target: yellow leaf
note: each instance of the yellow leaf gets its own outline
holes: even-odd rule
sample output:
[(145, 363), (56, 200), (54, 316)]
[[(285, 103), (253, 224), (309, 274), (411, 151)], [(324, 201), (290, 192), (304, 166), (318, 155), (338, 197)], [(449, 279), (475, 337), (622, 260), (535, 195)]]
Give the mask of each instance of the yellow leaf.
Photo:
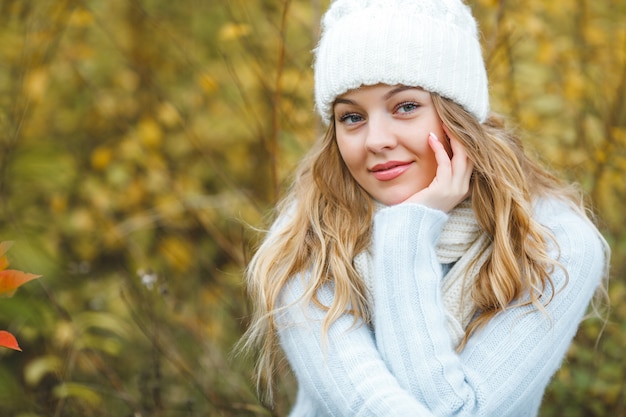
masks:
[(90, 332), (94, 332), (99, 334), (104, 331), (114, 334), (121, 338), (126, 338), (133, 333), (130, 325), (121, 317), (110, 312), (90, 311), (84, 311), (74, 316), (74, 322), (77, 334), (81, 335)]
[(583, 28), (586, 40), (590, 45), (605, 45), (607, 42), (607, 33), (598, 27), (596, 26), (592, 26), (591, 24), (587, 24)]
[(138, 142), (135, 137), (129, 135), (122, 140), (118, 146), (118, 153), (120, 157), (124, 159), (133, 161), (140, 160), (144, 158), (144, 151), (141, 146)]
[(67, 198), (65, 196), (56, 194), (51, 196), (50, 200), (50, 204), (51, 212), (58, 214), (66, 212), (68, 204)]
[(127, 91), (132, 92), (136, 90), (140, 83), (140, 79), (136, 72), (128, 69), (123, 69), (116, 73), (115, 78), (116, 83)]
[(38, 68), (33, 70), (26, 76), (24, 84), (24, 89), (27, 96), (34, 100), (39, 101), (43, 96), (47, 88), (48, 82), (48, 72), (43, 68)]
[(606, 153), (602, 150), (596, 150), (595, 154), (595, 158), (598, 164), (601, 164), (605, 162), (606, 160)]
[(572, 102), (580, 99), (584, 95), (586, 83), (585, 80), (581, 74), (577, 72), (572, 72), (566, 79), (564, 85), (564, 94), (565, 98)]
[(92, 152), (91, 159), (91, 164), (94, 169), (98, 170), (102, 170), (108, 166), (113, 158), (113, 153), (111, 149), (107, 147), (98, 147)]
[(218, 88), (218, 85), (214, 78), (209, 74), (207, 73), (203, 73), (205, 74), (201, 74), (198, 78), (198, 82), (204, 92), (208, 94), (215, 92)]
[(77, 335), (76, 336), (75, 326), (71, 322), (67, 321), (60, 321), (55, 326), (54, 335), (52, 339), (55, 345), (62, 347), (66, 347), (71, 345), (76, 339)]
[(148, 147), (153, 149), (159, 147), (162, 141), (163, 133), (160, 126), (154, 119), (150, 118), (145, 118), (139, 123), (138, 128), (138, 134), (142, 143)]
[(159, 246), (159, 250), (161, 253), (173, 267), (180, 271), (184, 271), (189, 268), (192, 262), (192, 249), (186, 241), (175, 237), (168, 237), (162, 240)]
[(69, 25), (77, 27), (83, 27), (91, 25), (94, 21), (93, 16), (88, 10), (78, 8), (71, 15), (69, 21)]
[(287, 69), (282, 73), (281, 82), (282, 88), (286, 91), (296, 91), (300, 88), (312, 88), (312, 79), (309, 73), (305, 71), (301, 71), (300, 69)]
[(82, 208), (84, 209), (76, 209), (69, 217), (69, 223), (73, 231), (78, 232), (86, 232), (94, 230), (95, 226), (95, 223), (91, 213), (88, 209)]
[(626, 128), (616, 126), (611, 129), (611, 134), (614, 136), (617, 143), (626, 144)]
[(38, 357), (27, 364), (24, 369), (24, 378), (27, 384), (32, 387), (38, 385), (39, 383), (46, 374), (58, 374), (62, 368), (62, 361), (56, 356), (48, 355), (46, 356)]
[(556, 56), (554, 45), (552, 42), (542, 42), (538, 44), (537, 60), (543, 64), (549, 64), (553, 62)]
[(65, 382), (56, 386), (53, 391), (56, 397), (62, 399), (72, 397), (78, 400), (82, 400), (94, 407), (101, 404), (102, 399), (98, 393), (91, 388), (85, 385), (77, 383)]
[(252, 31), (249, 25), (241, 23), (227, 23), (221, 27), (219, 33), (218, 37), (220, 41), (226, 41), (235, 40), (247, 35)]
[(166, 126), (172, 127), (181, 122), (181, 117), (177, 109), (169, 102), (165, 102), (160, 105), (157, 110), (158, 120)]
[(143, 182), (135, 179), (127, 186), (124, 192), (125, 196), (124, 203), (125, 206), (131, 206), (139, 205), (144, 199), (146, 195), (146, 191), (145, 186)]

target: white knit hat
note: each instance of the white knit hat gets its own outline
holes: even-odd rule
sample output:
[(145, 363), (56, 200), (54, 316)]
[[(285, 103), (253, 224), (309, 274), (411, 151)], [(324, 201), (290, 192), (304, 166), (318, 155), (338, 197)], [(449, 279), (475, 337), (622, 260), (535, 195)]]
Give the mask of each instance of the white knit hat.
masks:
[(460, 0), (335, 0), (322, 19), (322, 36), (315, 52), (315, 97), (317, 110), (325, 121), (332, 119), (333, 103), (337, 97), (358, 86), (380, 84), (416, 86), (450, 99), (461, 105), (481, 122), (486, 119), (489, 111), (489, 101), (487, 77), (478, 36), (477, 25), (468, 7)]

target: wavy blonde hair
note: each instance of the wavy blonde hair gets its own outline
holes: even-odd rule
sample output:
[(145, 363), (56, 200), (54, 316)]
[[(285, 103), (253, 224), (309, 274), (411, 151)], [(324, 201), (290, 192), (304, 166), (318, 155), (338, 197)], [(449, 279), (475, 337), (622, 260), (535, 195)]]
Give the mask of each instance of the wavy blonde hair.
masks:
[[(372, 230), (373, 204), (371, 198), (352, 178), (340, 155), (336, 141), (334, 120), (331, 121), (326, 133), (304, 159), (290, 189), (276, 211), (282, 222), (263, 242), (254, 255), (246, 270), (247, 288), (254, 307), (252, 322), (242, 341), (243, 348), (259, 347), (257, 374), (259, 387), (264, 381), (268, 400), (272, 398), (272, 382), (279, 354), (274, 316), (282, 307), (278, 302), (280, 292), (294, 275), (305, 271), (309, 274), (308, 287), (303, 296), (304, 302), (311, 302), (327, 311), (323, 324), (323, 337), (336, 319), (347, 312), (355, 317), (355, 321), (370, 322), (370, 313), (366, 299), (366, 289), (353, 264), (354, 257), (369, 246)], [(467, 150), (469, 158), (475, 166), (471, 185), (473, 208), (480, 225), (493, 241), (493, 252), (476, 277), (472, 293), (479, 315), (468, 327), (460, 349), (472, 334), (523, 294), (530, 294), (529, 303), (541, 310), (549, 300), (540, 300), (547, 287), (554, 287), (549, 274), (559, 264), (548, 256), (547, 230), (532, 219), (532, 203), (535, 198), (550, 195), (567, 202), (574, 208), (585, 214), (580, 194), (526, 156), (520, 138), (505, 128), (501, 120), (493, 115), (482, 125), (458, 104), (431, 92), (436, 110), (442, 121)], [(334, 285), (334, 299), (330, 306), (323, 306), (316, 297), (317, 290), (331, 279)]]

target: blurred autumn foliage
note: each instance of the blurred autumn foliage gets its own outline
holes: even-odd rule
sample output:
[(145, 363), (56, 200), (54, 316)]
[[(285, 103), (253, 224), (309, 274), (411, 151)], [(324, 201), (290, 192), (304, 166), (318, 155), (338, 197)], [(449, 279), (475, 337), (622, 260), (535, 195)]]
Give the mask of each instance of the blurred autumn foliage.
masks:
[[(124, 416), (284, 416), (294, 384), (284, 383), (276, 409), (265, 409), (256, 398), (250, 359), (233, 355), (232, 347), (243, 331), (249, 311), (242, 286), (242, 270), (259, 235), (249, 225), (262, 226), (299, 158), (322, 129), (313, 110), (311, 56), (318, 34), (318, 21), (329, 0), (37, 0), (2, 0), (0, 10), (0, 240), (16, 241), (11, 254), (15, 266), (44, 276), (0, 303), (0, 327), (18, 336), (23, 352), (0, 349), (0, 415), (21, 417)], [(567, 358), (546, 394), (541, 416), (625, 416), (626, 400), (626, 214), (626, 2), (619, 0), (506, 1), (470, 0), (480, 24), (489, 71), (493, 108), (523, 130), (528, 150), (564, 176), (581, 184), (613, 249), (610, 297), (612, 304), (608, 320), (585, 320)]]
[[(5, 254), (12, 244), (11, 242), (0, 242), (0, 297), (12, 297), (19, 287), (32, 280), (40, 277), (37, 275), (10, 269), (6, 269), (9, 265), (9, 261)], [(0, 347), (21, 351), (21, 349), (17, 340), (13, 334), (4, 330), (0, 330)]]

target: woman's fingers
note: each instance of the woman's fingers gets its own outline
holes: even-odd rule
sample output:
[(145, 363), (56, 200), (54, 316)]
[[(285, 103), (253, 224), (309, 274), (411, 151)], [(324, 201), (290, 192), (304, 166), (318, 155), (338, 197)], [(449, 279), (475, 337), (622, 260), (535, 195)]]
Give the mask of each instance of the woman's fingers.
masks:
[(469, 159), (465, 149), (455, 137), (449, 135), (450, 140), (449, 142), (452, 155), (451, 157), (444, 146), (434, 133), (430, 133), (430, 147), (433, 149), (438, 166), (435, 180), (446, 184), (454, 189), (462, 189), (466, 191), (469, 186), (469, 182), (473, 169), (473, 165)]
[(445, 136), (445, 140), (442, 142), (448, 154), (449, 158), (452, 158), (453, 154), (450, 141), (451, 134), (448, 129), (445, 125), (442, 125), (444, 132)]
[(430, 133), (428, 140), (430, 146), (434, 153), (437, 164), (437, 168), (435, 177), (430, 185), (407, 200), (408, 201), (423, 204), (427, 206), (448, 212), (469, 195), (469, 186), (473, 165), (469, 159), (465, 150), (458, 140), (452, 136), (448, 134), (450, 138), (450, 145), (446, 148), (434, 133)]
[(464, 189), (466, 193), (469, 189), (469, 184), (473, 170), (473, 163), (468, 157), (466, 150), (454, 136), (450, 136), (450, 142), (453, 155), (451, 163), (453, 174), (452, 176), (457, 186)]
[(435, 133), (431, 132), (429, 136), (429, 145), (434, 153), (437, 164), (437, 168), (436, 175), (434, 181), (445, 182), (450, 181), (452, 168), (451, 163), (451, 159), (443, 145)]
[[(453, 168), (463, 183), (469, 188), (469, 184), (473, 170), (473, 163), (469, 159), (465, 148), (461, 144), (459, 140), (453, 135), (445, 124), (442, 124), (442, 127), (449, 140), (450, 147), (452, 154), (451, 158), (454, 164), (456, 164)], [(454, 158), (454, 154), (460, 157), (461, 158)]]

